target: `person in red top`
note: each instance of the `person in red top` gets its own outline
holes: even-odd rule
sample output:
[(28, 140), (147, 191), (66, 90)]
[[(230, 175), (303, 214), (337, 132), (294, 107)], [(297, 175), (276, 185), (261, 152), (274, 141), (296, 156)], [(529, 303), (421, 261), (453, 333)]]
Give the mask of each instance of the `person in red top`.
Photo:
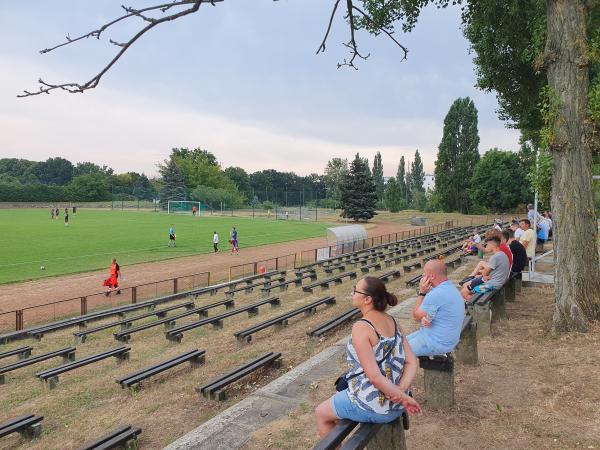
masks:
[(116, 293), (118, 296), (121, 292), (119, 288), (118, 281), (118, 277), (121, 276), (120, 267), (115, 258), (113, 258), (112, 263), (110, 269), (110, 276), (106, 281), (105, 279), (104, 285), (108, 287), (108, 289), (105, 293), (106, 296), (109, 296), (114, 289), (118, 289)]
[(499, 237), (501, 238), (500, 250), (505, 253), (508, 258), (509, 262), (509, 265), (512, 269), (513, 261), (513, 255), (511, 250), (507, 243), (507, 241), (503, 233), (501, 233)]

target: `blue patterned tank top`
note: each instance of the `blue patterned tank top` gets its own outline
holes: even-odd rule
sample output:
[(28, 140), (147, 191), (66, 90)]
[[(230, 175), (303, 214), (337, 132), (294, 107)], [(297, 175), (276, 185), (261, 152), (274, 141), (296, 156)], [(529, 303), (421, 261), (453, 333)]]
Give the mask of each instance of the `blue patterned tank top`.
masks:
[[(383, 393), (373, 386), (364, 372), (359, 362), (356, 351), (351, 338), (347, 345), (347, 360), (350, 368), (346, 375), (348, 379), (348, 394), (351, 401), (356, 405), (364, 410), (380, 414), (386, 414), (391, 411), (397, 411), (403, 409), (402, 405), (390, 402)], [(365, 320), (379, 336), (379, 341), (373, 348), (374, 355), (377, 362), (381, 361), (390, 349), (390, 345), (394, 347), (389, 354), (378, 366), (382, 374), (394, 384), (398, 384), (403, 372), (405, 357), (403, 346), (403, 337), (397, 328), (396, 333), (396, 342), (394, 346), (394, 337), (384, 337), (379, 335), (371, 323)]]

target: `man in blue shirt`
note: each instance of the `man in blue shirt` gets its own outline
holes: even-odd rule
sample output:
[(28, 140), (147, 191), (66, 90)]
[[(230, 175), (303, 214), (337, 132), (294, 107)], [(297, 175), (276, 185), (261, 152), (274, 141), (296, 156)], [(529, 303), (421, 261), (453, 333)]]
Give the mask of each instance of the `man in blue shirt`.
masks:
[(172, 224), (169, 230), (169, 247), (176, 247), (176, 237), (174, 227), (174, 225)]
[(452, 352), (459, 341), (464, 315), (464, 302), (459, 292), (453, 284), (448, 280), (446, 266), (442, 260), (433, 260), (426, 263), (423, 276), (419, 286), (419, 290), (413, 314), (413, 318), (423, 326), (419, 329), (407, 336), (407, 340), (416, 356), (432, 356)]

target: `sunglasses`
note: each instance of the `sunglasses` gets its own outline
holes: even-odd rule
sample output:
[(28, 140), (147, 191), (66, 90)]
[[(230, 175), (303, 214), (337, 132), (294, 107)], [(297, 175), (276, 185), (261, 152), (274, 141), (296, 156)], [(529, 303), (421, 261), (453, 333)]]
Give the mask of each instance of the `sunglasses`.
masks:
[(366, 296), (370, 296), (371, 295), (365, 292), (359, 291), (355, 288), (357, 287), (355, 285), (352, 289), (352, 295), (355, 295), (353, 294), (358, 293)]

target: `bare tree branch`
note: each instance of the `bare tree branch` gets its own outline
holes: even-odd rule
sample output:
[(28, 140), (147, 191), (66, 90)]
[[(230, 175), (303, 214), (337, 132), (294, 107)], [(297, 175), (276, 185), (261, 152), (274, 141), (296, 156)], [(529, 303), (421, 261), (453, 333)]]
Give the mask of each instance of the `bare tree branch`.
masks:
[[(139, 9), (122, 5), (124, 14), (92, 31), (74, 38), (67, 35), (64, 42), (39, 52), (43, 54), (51, 52), (57, 49), (88, 38), (100, 39), (105, 31), (117, 24), (131, 18), (137, 18), (148, 24), (126, 42), (119, 42), (109, 38), (109, 43), (120, 48), (117, 53), (96, 75), (86, 82), (82, 83), (73, 82), (57, 84), (47, 82), (40, 78), (38, 82), (40, 86), (37, 91), (24, 90), (22, 94), (16, 96), (21, 98), (43, 94), (49, 94), (54, 90), (61, 90), (71, 93), (82, 93), (90, 89), (97, 87), (101, 79), (136, 41), (159, 24), (166, 23), (197, 12), (202, 4), (208, 3), (214, 6), (225, 0), (172, 0), (168, 2)], [(403, 60), (407, 58), (408, 50), (393, 35), (393, 31), (377, 24), (375, 20), (362, 10), (353, 4), (354, 0), (346, 0), (346, 14), (343, 18), (348, 21), (350, 29), (350, 40), (342, 44), (350, 50), (350, 59), (337, 64), (338, 68), (348, 66), (357, 70), (355, 63), (356, 58), (367, 59), (371, 54), (364, 55), (359, 52), (355, 32), (364, 27), (356, 22), (355, 11), (370, 24), (369, 30), (377, 30), (387, 35), (403, 52)], [(324, 37), (316, 53), (325, 52), (326, 46), (337, 10), (341, 0), (335, 0)], [(178, 12), (167, 14), (172, 8), (187, 7)], [(164, 16), (153, 17), (152, 13), (160, 13)]]
[[(52, 91), (57, 89), (66, 91), (70, 93), (82, 93), (87, 90), (95, 88), (102, 78), (123, 55), (138, 39), (157, 25), (178, 19), (184, 16), (197, 12), (202, 3), (209, 3), (213, 5), (218, 2), (222, 2), (224, 0), (179, 0), (174, 2), (153, 6), (138, 10), (129, 7), (121, 6), (127, 12), (122, 16), (104, 25), (98, 29), (73, 39), (67, 36), (65, 42), (49, 49), (42, 50), (41, 53), (47, 53), (56, 49), (80, 40), (90, 37), (95, 37), (99, 39), (101, 34), (108, 28), (121, 21), (131, 17), (137, 17), (141, 18), (149, 23), (131, 38), (127, 42), (121, 43), (111, 40), (109, 42), (121, 48), (114, 58), (99, 72), (93, 78), (82, 84), (73, 82), (58, 84), (49, 83), (40, 78), (38, 81), (40, 85), (38, 91), (26, 91), (16, 96), (21, 98), (43, 94), (48, 94)], [(155, 19), (147, 17), (143, 14), (151, 11), (159, 11), (163, 13), (167, 12), (171, 8), (185, 5), (190, 5), (190, 7), (181, 11)]]
[(323, 40), (316, 53), (317, 55), (321, 52), (325, 52), (326, 46), (326, 42), (328, 38), (336, 12), (336, 11), (341, 0), (336, 0), (332, 11), (327, 29)]
[[(355, 63), (356, 58), (367, 59), (371, 54), (363, 55), (359, 52), (356, 40), (355, 33), (359, 28), (356, 25), (353, 11), (357, 12), (378, 31), (387, 35), (403, 52), (402, 62), (407, 58), (408, 49), (399, 42), (393, 35), (392, 31), (376, 23), (375, 20), (361, 9), (353, 4), (354, 0), (346, 0), (346, 7), (347, 11), (344, 17), (348, 22), (350, 29), (350, 40), (342, 45), (349, 49), (351, 56), (349, 60), (344, 59), (343, 63), (338, 63), (338, 68), (345, 66), (351, 67), (357, 70)], [(326, 43), (330, 33), (334, 17), (340, 0), (336, 0), (330, 18), (326, 31), (325, 36), (316, 53), (324, 52), (326, 48)]]
[(398, 47), (402, 49), (404, 55), (403, 56), (402, 61), (407, 59), (408, 49), (397, 41), (393, 35), (393, 31), (388, 31), (385, 27), (377, 26), (372, 18), (359, 8), (355, 6), (352, 6), (352, 9), (358, 12), (373, 25), (377, 27), (377, 29), (386, 34)]

